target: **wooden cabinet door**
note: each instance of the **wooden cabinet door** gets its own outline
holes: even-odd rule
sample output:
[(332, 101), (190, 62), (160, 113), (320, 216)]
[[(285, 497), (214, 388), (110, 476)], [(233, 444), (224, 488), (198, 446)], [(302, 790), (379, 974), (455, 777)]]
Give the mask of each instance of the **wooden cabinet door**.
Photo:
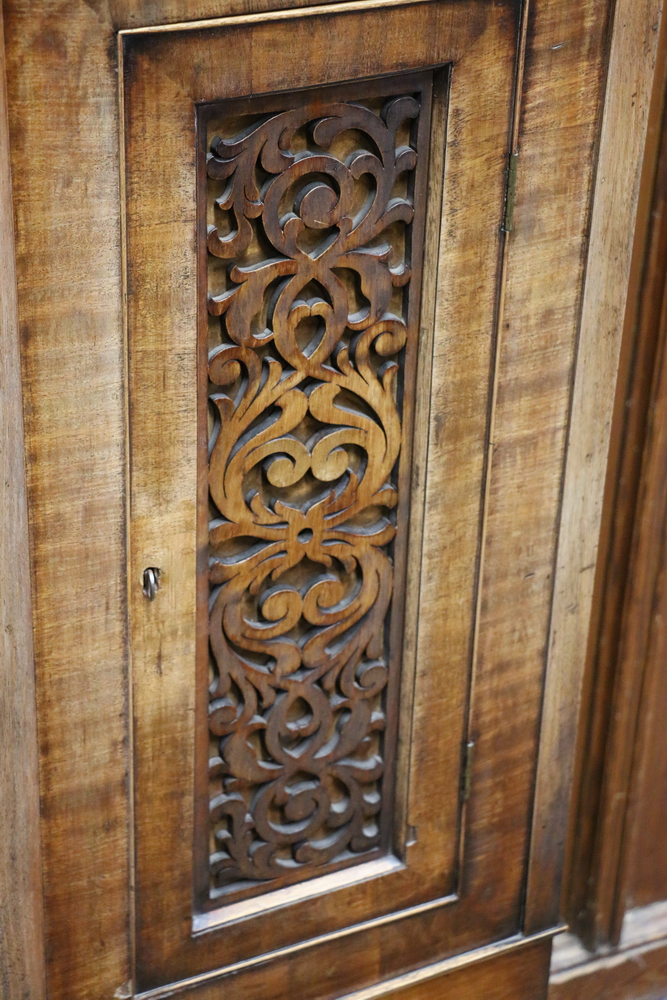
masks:
[[(482, 919), (488, 940), (518, 926), (520, 867), (505, 863), (515, 852), (513, 807), (495, 817), (489, 792), (501, 759), (481, 743), (475, 781), (461, 772), (467, 745), (502, 726), (503, 704), (484, 677), (471, 678), (487, 427), (520, 6), (435, 3), (369, 7), (364, 3), (121, 36), (124, 120), (130, 471), (130, 646), (133, 669), (138, 970), (143, 989), (236, 969), (239, 997), (272, 960), (309, 970), (320, 961), (322, 993), (353, 987), (361, 970), (347, 955), (381, 934), (386, 972), (428, 957), (442, 940), (448, 951), (470, 947)], [(480, 835), (491, 842), (483, 859), (471, 849)]]
[[(552, 612), (561, 506), (571, 512), (566, 444), (571, 403), (576, 457), (587, 440), (577, 409), (592, 376), (572, 396), (578, 353), (596, 361), (589, 329), (579, 329), (609, 26), (607, 0), (386, 0), (316, 4), (255, 0), (4, 0), (31, 545), (47, 984), (52, 1000), (189, 997), (261, 1000), (452, 996), (535, 999), (546, 982), (550, 938), (557, 925), (565, 793), (571, 759), (577, 664), (554, 654), (553, 635), (577, 632), (587, 608)], [(578, 555), (562, 562), (581, 588)]]

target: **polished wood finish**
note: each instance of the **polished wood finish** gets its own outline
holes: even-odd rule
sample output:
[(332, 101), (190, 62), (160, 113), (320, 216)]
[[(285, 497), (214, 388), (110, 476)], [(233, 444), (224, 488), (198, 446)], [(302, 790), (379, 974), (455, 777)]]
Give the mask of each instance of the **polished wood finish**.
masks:
[(581, 997), (591, 997), (595, 1000), (663, 1000), (667, 991), (667, 901), (626, 912), (619, 948), (597, 955), (589, 954), (571, 934), (564, 934), (554, 940), (548, 1000), (577, 1000)]
[(664, 1000), (667, 977), (667, 941), (659, 944), (652, 943), (610, 956), (601, 957), (565, 973), (560, 973), (553, 977), (549, 987), (548, 1000), (580, 1000), (584, 997), (588, 1000)]
[[(636, 831), (636, 847), (642, 850), (660, 818), (660, 805), (652, 800), (663, 798), (658, 788), (645, 785), (653, 769), (658, 778), (665, 771), (664, 718), (657, 720), (653, 713), (660, 708), (655, 694), (664, 684), (665, 656), (663, 615), (665, 606), (664, 575), (667, 541), (665, 526), (667, 519), (667, 295), (664, 290), (667, 271), (665, 256), (661, 254), (660, 264), (663, 275), (663, 291), (642, 465), (639, 484), (637, 512), (624, 606), (615, 697), (616, 704), (624, 704), (625, 711), (617, 714), (611, 731), (611, 753), (608, 749), (607, 796), (615, 789), (616, 807), (608, 798), (603, 804), (603, 861), (617, 860), (619, 867), (614, 899), (607, 905), (614, 908), (611, 938), (615, 942), (614, 924), (620, 925), (626, 902), (627, 880), (632, 877), (628, 867), (633, 858), (628, 852), (634, 824), (655, 816), (649, 827)], [(667, 162), (662, 158), (656, 195), (663, 203)], [(656, 872), (655, 890), (659, 891), (660, 865)], [(653, 851), (664, 848), (661, 834)], [(659, 225), (654, 238), (665, 239)], [(629, 803), (631, 781), (636, 783)], [(607, 904), (604, 894), (601, 908), (605, 912)], [(650, 742), (657, 734), (657, 745)]]
[[(497, 788), (505, 804), (529, 784), (533, 793), (534, 772), (521, 748), (527, 731), (541, 715), (545, 652), (549, 628), (568, 412), (576, 354), (584, 269), (583, 244), (569, 236), (586, 231), (589, 219), (594, 152), (599, 132), (607, 22), (606, 11), (595, 5), (544, 5), (532, 4), (528, 18), (522, 104), (513, 145), (519, 154), (514, 225), (505, 250), (506, 283), (502, 290), (496, 376), (496, 407), (491, 424), (487, 494), (477, 670), (494, 674), (497, 696), (511, 676), (521, 679), (521, 700), (513, 702), (501, 751), (510, 781)], [(558, 888), (563, 857), (562, 817), (557, 797), (546, 796), (534, 829), (533, 865), (536, 872), (539, 858), (545, 863), (545, 880), (531, 880), (524, 928), (553, 925), (558, 911)], [(555, 688), (543, 715), (553, 725), (571, 709), (572, 690)], [(566, 765), (567, 736), (564, 732), (560, 752)], [(566, 106), (571, 110), (565, 118), (555, 110)], [(513, 609), (526, 609), (519, 623)]]
[[(663, 113), (661, 146), (652, 209), (653, 230), (647, 256), (640, 311), (637, 352), (643, 352), (635, 374), (636, 393), (651, 391), (644, 412), (645, 437), (641, 469), (637, 484), (636, 520), (629, 564), (618, 663), (619, 677), (614, 706), (609, 784), (623, 794), (625, 808), (606, 814), (605, 842), (620, 855), (615, 922), (620, 925), (625, 909), (644, 906), (667, 898), (667, 855), (664, 848), (664, 824), (667, 817), (664, 790), (667, 786), (667, 743), (664, 732), (665, 708), (665, 666), (667, 662), (664, 627), (667, 596), (665, 592), (665, 566), (667, 550), (665, 491), (667, 487), (667, 438), (665, 431), (667, 412), (667, 122)], [(617, 812), (625, 813), (621, 827)], [(625, 713), (615, 707), (623, 703)]]
[[(597, 597), (593, 615), (580, 742), (580, 772), (573, 816), (571, 863), (567, 907), (570, 924), (590, 948), (618, 942), (626, 904), (625, 875), (633, 826), (628, 801), (642, 795), (632, 770), (659, 781), (662, 756), (655, 701), (664, 656), (650, 645), (659, 639), (659, 612), (655, 605), (662, 556), (664, 511), (660, 430), (661, 378), (665, 331), (663, 314), (667, 253), (667, 135), (664, 128), (664, 92), (666, 76), (667, 32), (663, 23), (650, 119), (649, 146), (645, 159), (625, 332), (606, 492), (603, 555), (598, 567)], [(647, 837), (660, 825), (657, 785), (644, 791), (644, 814), (635, 834)], [(653, 857), (663, 841), (659, 836), (652, 851), (644, 838), (641, 859)], [(639, 896), (643, 904), (654, 900)], [(654, 809), (656, 825), (649, 820)]]
[(351, 995), (344, 1000), (378, 1000), (386, 996), (398, 1000), (439, 1000), (444, 996), (451, 1000), (468, 1000), (472, 997), (483, 997), (487, 1000), (511, 1000), (524, 995), (534, 1000), (542, 1000), (546, 995), (544, 974), (549, 962), (551, 940), (534, 941), (520, 940), (469, 954), (470, 964), (457, 968), (453, 961), (450, 969), (442, 970), (435, 967), (405, 976), (383, 987)]
[(110, 18), (84, 3), (73, 6), (48, 1), (40, 4), (11, 2), (4, 4), (15, 219), (19, 309), (22, 348), (28, 492), (32, 547), (34, 643), (39, 735), (44, 907), (49, 996), (102, 1000), (130, 980), (128, 806), (128, 706), (126, 678), (124, 508), (124, 403), (116, 77), (109, 58)]
[[(494, 959), (421, 982), (389, 994), (396, 1000), (441, 1000), (445, 997), (449, 1000), (470, 1000), (478, 997), (487, 1000), (515, 1000), (519, 996), (529, 997), (533, 1000), (546, 1000), (544, 973), (549, 961), (550, 941), (533, 944), (526, 944), (514, 953), (504, 954), (500, 953)], [(388, 994), (379, 993), (372, 996), (381, 997)], [(359, 995), (358, 1000), (367, 999)], [(349, 1000), (357, 1000), (354, 996)]]
[(27, 505), (26, 499), (21, 376), (17, 306), (13, 215), (2, 15), (0, 6), (0, 543), (0, 560), (3, 570), (0, 580), (0, 791), (3, 815), (0, 851), (0, 991), (4, 1000), (41, 1000), (45, 997), (38, 770)]
[[(472, 3), (391, 4), (375, 9), (363, 3), (212, 23), (202, 30), (140, 31), (123, 34), (131, 467), (130, 540), (130, 635), (134, 678), (139, 986), (146, 989), (198, 976), (226, 977), (226, 990), (260, 989), (270, 956), (276, 998), (289, 989), (280, 972), (287, 961), (306, 982), (315, 964), (322, 971), (321, 993), (349, 991), (406, 967), (461, 950), (474, 942), (481, 910), (490, 940), (518, 930), (535, 726), (514, 735), (513, 760), (501, 760), (496, 748), (510, 713), (513, 684), (500, 694), (491, 662), (470, 682), (490, 397), (508, 144), (513, 118), (513, 86), (520, 26), (518, 5)], [(377, 86), (402, 91), (392, 76), (398, 63), (405, 72), (454, 63), (448, 101), (440, 101), (440, 136), (445, 134), (443, 111), (448, 108), (447, 147), (443, 177), (443, 141), (434, 143), (426, 203), (425, 285), (419, 342), (420, 386), (415, 423), (423, 432), (400, 476), (414, 472), (398, 489), (420, 515), (409, 549), (406, 623), (410, 629), (402, 656), (396, 800), (399, 805), (388, 855), (325, 877), (330, 881), (288, 886), (203, 913), (192, 911), (193, 839), (209, 827), (208, 810), (194, 812), (196, 595), (198, 474), (203, 473), (196, 436), (197, 313), (196, 176), (191, 165), (196, 146), (194, 106), (250, 93), (268, 94), (348, 80), (390, 76)], [(468, 727), (479, 734), (465, 823), (460, 800), (462, 748)], [(160, 590), (150, 603), (140, 584), (146, 566), (160, 567)], [(499, 783), (510, 782), (514, 768), (521, 771), (506, 807), (496, 808)], [(473, 716), (466, 720), (468, 689), (473, 684)], [(292, 49), (305, 53), (296, 77)], [(153, 150), (155, 169), (146, 172), (146, 148)], [(351, 947), (364, 959), (349, 963)], [(209, 249), (219, 243), (202, 232)], [(408, 376), (403, 406), (410, 406)], [(282, 335), (281, 349), (295, 355)], [(162, 877), (167, 858), (172, 876)], [(217, 490), (219, 468), (210, 477)], [(279, 905), (290, 917), (276, 918)]]
[(667, 662), (667, 638), (665, 634), (665, 625), (667, 621), (667, 596), (665, 574), (665, 559), (667, 552), (663, 533), (659, 575), (657, 584), (642, 696), (641, 719), (637, 742), (635, 767), (633, 776), (631, 824), (623, 882), (625, 908), (644, 907), (667, 898), (667, 852), (665, 848), (665, 831), (667, 827), (667, 741), (665, 737), (665, 720), (667, 716), (667, 686), (665, 682), (665, 666)]
[[(546, 997), (549, 960), (551, 951), (551, 934), (526, 938), (517, 936), (414, 970), (345, 995), (335, 994), (341, 1000), (420, 1000), (445, 996), (449, 998), (491, 997), (495, 1000), (514, 1000), (519, 996), (532, 1000)], [(193, 1000), (217, 1000), (220, 996), (220, 984), (203, 984), (184, 990), (185, 994)], [(165, 1000), (169, 997), (182, 995), (180, 988), (170, 987), (140, 994), (136, 1000)], [(252, 994), (253, 1000), (267, 996), (261, 989)], [(312, 985), (303, 987), (312, 990)]]
[[(579, 369), (572, 427), (584, 426), (586, 390), (606, 404), (613, 387), (615, 341), (589, 337), (592, 297), (583, 337), (585, 365), (577, 366), (578, 334), (612, 3), (605, 0), (500, 0), (313, 4), (276, 0), (6, 0), (10, 117), (33, 553), (48, 982), (53, 1000), (108, 1000), (151, 988), (151, 994), (318, 1000), (402, 990), (406, 998), (446, 994), (536, 997), (544, 993), (547, 944), (525, 945), (540, 960), (500, 954), (477, 963), (473, 951), (521, 932), (556, 924), (561, 866), (563, 779), (554, 769), (556, 747), (568, 769), (578, 666), (559, 676), (553, 651), (544, 714), (547, 734), (533, 809), (548, 634), (584, 634), (589, 607), (551, 598), (564, 478), (567, 539), (596, 528), (589, 506), (566, 502), (587, 453), (582, 443), (566, 448), (575, 367)], [(421, 326), (411, 471), (401, 705), (397, 720), (395, 839), (390, 853), (323, 876), (333, 880), (309, 897), (314, 879), (209, 911), (193, 906), (193, 832), (208, 827), (206, 796), (194, 809), (195, 646), (197, 639), (198, 498), (207, 489), (197, 451), (197, 231), (195, 102), (216, 102), (443, 66), (453, 65), (450, 101), (433, 102), (433, 130), (448, 141), (432, 148), (425, 225)], [(618, 176), (634, 177), (643, 143), (630, 101), (616, 108), (616, 127), (632, 135)], [(650, 75), (652, 43), (641, 48), (641, 20), (654, 13), (644, 2), (630, 20), (631, 64)], [(502, 232), (508, 153), (519, 152), (514, 227)], [(609, 235), (595, 213), (611, 214), (604, 197), (593, 210), (590, 261), (607, 254)], [(633, 185), (613, 202), (632, 226)], [(161, 569), (154, 601), (144, 595), (147, 568)], [(596, 497), (601, 475), (598, 455), (586, 484)], [(467, 780), (461, 780), (464, 745), (475, 744)], [(439, 966), (454, 957), (463, 963), (456, 971)], [(526, 893), (531, 826), (534, 846)], [(211, 23), (177, 26), (200, 17)]]
[[(575, 760), (574, 751), (592, 602), (617, 373), (622, 339), (643, 160), (652, 95), (662, 9), (661, 0), (618, 0), (614, 14), (587, 265), (568, 439), (547, 662), (542, 737), (537, 781), (525, 930), (533, 932), (553, 922), (560, 909), (562, 869)], [(628, 121), (621, 146), (618, 141), (619, 121)]]
[(579, 785), (572, 820), (571, 855), (567, 905), (571, 926), (590, 951), (571, 935), (555, 940), (549, 996), (555, 1000), (582, 996), (634, 1000), (661, 1000), (667, 993), (667, 857), (664, 838), (667, 749), (664, 732), (666, 647), (664, 639), (667, 464), (667, 121), (665, 103), (667, 76), (667, 26), (664, 21), (659, 39), (628, 296), (603, 517), (602, 554), (598, 566), (579, 752)]

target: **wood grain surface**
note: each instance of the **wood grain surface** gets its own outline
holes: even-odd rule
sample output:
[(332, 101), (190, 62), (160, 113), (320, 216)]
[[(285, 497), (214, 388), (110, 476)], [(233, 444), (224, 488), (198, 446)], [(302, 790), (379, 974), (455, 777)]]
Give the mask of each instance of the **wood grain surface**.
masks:
[[(499, 810), (511, 804), (526, 811), (514, 830), (517, 857), (528, 851), (547, 640), (551, 612), (554, 558), (558, 537), (561, 488), (584, 272), (585, 240), (599, 120), (607, 9), (600, 3), (545, 5), (536, 3), (529, 8), (522, 104), (514, 148), (519, 152), (513, 227), (506, 250), (506, 278), (500, 312), (496, 412), (490, 436), (490, 469), (477, 669), (491, 675), (496, 698), (508, 683), (518, 684), (505, 726), (506, 737), (494, 752), (502, 756), (508, 779), (495, 786)], [(529, 884), (526, 904), (529, 915), (536, 893), (549, 900), (549, 920), (540, 926), (554, 925), (558, 915), (557, 887), (548, 882), (548, 864), (561, 864), (564, 845), (551, 842), (543, 857), (545, 880)], [(535, 821), (543, 831), (556, 830), (560, 817), (552, 803), (544, 803)], [(526, 756), (526, 737), (530, 738), (531, 754)]]
[[(490, 997), (494, 1000), (515, 1000), (520, 997), (530, 1000), (546, 997), (549, 962), (552, 944), (551, 933), (532, 938), (516, 937), (500, 941), (430, 965), (406, 972), (394, 978), (379, 980), (372, 985), (344, 996), (336, 995), (336, 1000), (418, 1000), (444, 997), (465, 998)], [(169, 987), (139, 994), (136, 1000), (165, 1000), (169, 997), (189, 996), (196, 1000), (217, 1000), (220, 995), (220, 985), (204, 984), (190, 988), (178, 984), (175, 988)]]
[(31, 593), (19, 337), (17, 309), (13, 211), (7, 109), (4, 38), (0, 6), (0, 482), (0, 558), (3, 569), (0, 580), (0, 703), (2, 714), (0, 729), (0, 799), (3, 811), (0, 862), (0, 992), (5, 1000), (40, 1000), (45, 996), (38, 769), (31, 604)]
[[(575, 382), (570, 414), (551, 619), (539, 765), (536, 790), (525, 930), (530, 933), (553, 923), (559, 911), (564, 853), (573, 774), (576, 729), (587, 643), (617, 373), (633, 244), (634, 228), (662, 10), (662, 0), (645, 0), (641, 3), (618, 0), (615, 11), (590, 230), (585, 290), (577, 349)], [(619, 128), (625, 140), (618, 144)]]
[(667, 980), (667, 944), (640, 948), (617, 956), (602, 958), (568, 974), (562, 974), (552, 980), (549, 987), (548, 1000), (580, 1000), (584, 997), (588, 1000), (664, 1000)]
[(661, 261), (663, 277), (657, 346), (638, 495), (637, 512), (619, 646), (618, 679), (613, 708), (615, 721), (611, 728), (599, 845), (600, 859), (596, 902), (601, 912), (600, 921), (603, 930), (605, 917), (611, 917), (611, 937), (614, 944), (618, 939), (626, 906), (634, 904), (625, 896), (638, 894), (637, 906), (664, 899), (666, 883), (663, 828), (664, 802), (661, 790), (666, 772), (664, 737), (664, 698), (666, 582), (665, 578), (667, 499), (667, 297), (665, 293), (664, 256)]
[[(486, 1000), (515, 1000), (519, 997), (525, 997), (531, 1000), (546, 1000), (545, 970), (548, 966), (551, 945), (550, 941), (527, 945), (513, 953), (498, 956), (478, 964), (472, 964), (452, 972), (388, 994), (381, 992), (370, 994), (368, 1000), (375, 997), (380, 998), (387, 995), (398, 1000), (463, 1000), (482, 998)], [(357, 1000), (353, 995), (349, 1000)]]
[[(667, 797), (661, 793), (667, 786), (667, 748), (664, 732), (664, 721), (667, 716), (667, 686), (664, 682), (664, 672), (667, 659), (667, 594), (665, 537), (663, 533), (659, 572), (655, 594), (640, 714), (640, 734), (636, 752), (631, 799), (632, 803), (624, 847), (627, 854), (619, 890), (624, 907), (643, 907), (667, 898), (667, 859), (664, 848), (664, 831), (667, 827)], [(656, 407), (656, 419), (664, 417)], [(660, 480), (655, 483), (660, 488)]]
[[(135, 683), (137, 852), (140, 982), (144, 988), (241, 963), (248, 975), (234, 980), (239, 989), (261, 988), (262, 973), (249, 964), (264, 953), (276, 950), (275, 995), (282, 989), (283, 950), (315, 939), (332, 993), (374, 980), (377, 961), (399, 967), (416, 944), (419, 925), (433, 921), (414, 912), (410, 940), (397, 926), (383, 935), (380, 925), (402, 908), (439, 906), (448, 936), (432, 927), (418, 945), (420, 960), (427, 960), (437, 938), (450, 953), (457, 947), (450, 935), (471, 936), (481, 898), (467, 886), (469, 918), (445, 913), (457, 888), (460, 771), (475, 603), (475, 590), (503, 204), (517, 39), (517, 4), (485, 5), (392, 5), (375, 12), (365, 4), (303, 12), (299, 17), (214, 24), (201, 31), (131, 33), (123, 36), (127, 175), (131, 441), (131, 642)], [(217, 918), (195, 918), (196, 939), (192, 940), (193, 753), (197, 462), (195, 377), (196, 365), (195, 143), (192, 102), (268, 92), (453, 62), (449, 100), (450, 130), (444, 180), (445, 216), (430, 226), (425, 273), (433, 272), (425, 306), (436, 319), (424, 322), (420, 361), (425, 373), (416, 421), (432, 425), (426, 459), (417, 451), (413, 506), (424, 507), (423, 534), (411, 556), (422, 573), (414, 668), (404, 655), (404, 669), (414, 671), (414, 717), (410, 719), (410, 673), (402, 712), (407, 733), (396, 762), (410, 775), (403, 814), (415, 833), (405, 847), (406, 828), (397, 830), (394, 868), (362, 882), (341, 877), (323, 893), (314, 885), (306, 895), (270, 898), (249, 910), (221, 909)], [(510, 914), (494, 899), (487, 920), (499, 923), (498, 935), (516, 924), (521, 887), (520, 866), (494, 867), (486, 858), (480, 878), (499, 880), (498, 894), (511, 899)], [(483, 828), (493, 813), (492, 739), (479, 762), (489, 770), (476, 824)], [(334, 937), (357, 923), (373, 943), (347, 941), (364, 960), (349, 964)], [(504, 723), (503, 702), (489, 679), (484, 690), (488, 727), (498, 732)], [(161, 567), (161, 586), (155, 602), (147, 602), (139, 585), (145, 566)], [(510, 807), (497, 817), (495, 856), (507, 836), (512, 840), (513, 813)], [(441, 204), (442, 167), (435, 165), (425, 209)], [(290, 46), (304, 53), (297, 81), (289, 57)], [(155, 148), (160, 167), (145, 171), (146, 148)], [(291, 919), (276, 921), (275, 906), (291, 903)], [(472, 883), (476, 853), (465, 863)], [(161, 876), (168, 857), (171, 878)], [(307, 978), (310, 959), (299, 964)]]
[(19, 307), (25, 398), (28, 493), (32, 539), (35, 651), (42, 815), (44, 900), (49, 996), (105, 1000), (130, 979), (129, 923), (128, 726), (125, 629), (124, 458), (125, 443), (116, 76), (109, 54), (112, 26), (107, 14), (86, 4), (42, 2), (5, 4), (6, 43), (16, 235)]
[(619, 945), (601, 949), (596, 953), (589, 952), (574, 935), (567, 933), (556, 936), (553, 940), (549, 994), (558, 1000), (591, 996), (598, 1000), (662, 1000), (667, 994), (667, 901), (663, 900), (643, 907), (626, 910)]
[[(639, 646), (631, 657), (625, 656), (627, 629), (639, 636), (639, 617), (648, 622), (652, 614), (654, 573), (645, 573), (635, 559), (633, 537), (638, 535), (638, 523), (645, 515), (641, 509), (656, 501), (650, 485), (642, 477), (647, 431), (654, 403), (653, 384), (661, 342), (667, 232), (664, 203), (667, 193), (667, 135), (664, 129), (664, 91), (667, 68), (667, 22), (663, 19), (655, 74), (626, 311), (601, 532), (601, 547), (589, 642), (589, 656), (584, 681), (575, 804), (573, 808), (567, 912), (571, 927), (591, 946), (617, 938), (626, 903), (621, 871), (634, 824), (627, 820), (633, 767), (658, 769), (643, 790), (635, 789), (637, 801), (644, 800), (644, 816), (635, 828), (645, 845), (627, 871), (631, 882), (634, 863), (656, 875), (655, 890), (659, 892), (660, 813), (662, 798), (654, 794), (660, 774), (660, 742), (655, 736), (655, 693), (643, 699), (650, 735), (638, 718), (647, 652)], [(634, 591), (631, 608), (624, 614), (624, 600)], [(645, 905), (653, 900), (642, 896), (632, 905)], [(654, 837), (654, 849), (648, 850), (648, 838)], [(655, 543), (651, 558), (660, 544), (658, 532)], [(639, 734), (641, 747), (635, 747), (635, 734)]]
[[(434, 542), (423, 568), (421, 601), (431, 610), (417, 624), (416, 603), (407, 606), (406, 631), (417, 682), (413, 721), (399, 727), (399, 784), (406, 792), (400, 825), (419, 831), (408, 857), (457, 824), (461, 746), (466, 736), (476, 744), (461, 857), (440, 855), (429, 870), (435, 882), (458, 889), (463, 904), (413, 915), (397, 927), (373, 925), (354, 937), (320, 942), (305, 956), (287, 955), (224, 979), (225, 996), (329, 998), (352, 992), (518, 931), (522, 911), (559, 507), (605, 52), (608, 0), (532, 0), (527, 21), (525, 75), (519, 65), (520, 114), (513, 127), (511, 92), (517, 66), (518, 4), (469, 0), (440, 4), (441, 20), (413, 31), (407, 5), (383, 9), (378, 26), (309, 49), (309, 30), (269, 17), (257, 36), (271, 56), (253, 65), (248, 29), (225, 59), (238, 93), (295, 87), (274, 51), (298, 51), (301, 84), (338, 82), (343, 63), (354, 77), (386, 71), (373, 55), (394, 44), (394, 69), (424, 68), (426, 47), (451, 39), (450, 49), (435, 58), (454, 62), (443, 214), (444, 252), (461, 279), (425, 271), (425, 293), (438, 300), (433, 348), (421, 361), (417, 395), (427, 401), (432, 363), (438, 375), (431, 403), (417, 429), (414, 475), (424, 494), (423, 535)], [(138, 784), (159, 799), (173, 794), (174, 809), (151, 813), (151, 798), (140, 798), (139, 837), (159, 821), (178, 851), (166, 855), (156, 846), (138, 858), (155, 886), (138, 924), (145, 943), (151, 939), (142, 985), (221, 965), (223, 958), (210, 933), (192, 944), (191, 819), (183, 824), (180, 805), (190, 793), (193, 751), (181, 752), (195, 711), (189, 676), (177, 677), (167, 646), (187, 657), (194, 638), (172, 594), (194, 577), (195, 557), (190, 526), (198, 473), (166, 425), (155, 431), (156, 478), (145, 502), (128, 512), (145, 539), (125, 570), (126, 477), (121, 212), (116, 30), (277, 9), (293, 5), (260, 0), (89, 0), (5, 0), (11, 135), (35, 584), (35, 624), (49, 989), (56, 1000), (100, 1000), (131, 995), (131, 806), (128, 800), (131, 722), (136, 721)], [(193, 114), (187, 114), (171, 147), (188, 179), (179, 212), (158, 214), (173, 192), (157, 175), (155, 219), (143, 233), (145, 259), (156, 268), (171, 240), (184, 254), (171, 260), (167, 300), (186, 324), (193, 319), (195, 300), (187, 297), (194, 256)], [(160, 566), (166, 530), (175, 547), (145, 629), (146, 648), (135, 647), (135, 667), (146, 679), (145, 697), (136, 713), (127, 686), (126, 583), (137, 615), (147, 615), (141, 577), (145, 566)], [(147, 108), (161, 96), (160, 115), (188, 104), (173, 40), (145, 39), (145, 54), (163, 52), (157, 70), (137, 81)], [(534, 870), (560, 871), (563, 844), (558, 834), (547, 843), (539, 830), (557, 830), (559, 798), (540, 793)], [(205, 33), (194, 30), (187, 63), (202, 96), (220, 98)], [(409, 745), (426, 730), (436, 710), (444, 743), (424, 743), (413, 759), (442, 792), (409, 795)], [(196, 419), (192, 398), (182, 392), (192, 359), (176, 352), (164, 387), (183, 426)], [(514, 230), (503, 246), (502, 221), (506, 158), (512, 148), (520, 151)], [(558, 875), (530, 881), (536, 924), (556, 920)], [(167, 910), (195, 959), (167, 961), (161, 917)], [(142, 170), (151, 173), (153, 149), (141, 145), (153, 123), (139, 115), (133, 121)], [(162, 346), (157, 338), (133, 345), (133, 364), (148, 370)], [(172, 610), (162, 660), (153, 644), (157, 619)], [(549, 698), (547, 720), (573, 710), (567, 686), (561, 698)], [(508, 980), (532, 999), (538, 986), (527, 968)], [(312, 911), (298, 933), (316, 933), (324, 914)], [(427, 220), (427, 246), (437, 253), (440, 225)], [(444, 654), (458, 668), (451, 676), (428, 665)], [(573, 509), (572, 530), (589, 530), (585, 509)], [(463, 732), (471, 659), (474, 663), (468, 732)], [(161, 504), (181, 503), (176, 516), (160, 521)], [(201, 984), (200, 996), (219, 996), (221, 983)], [(572, 740), (571, 721), (562, 729), (564, 761)], [(276, 940), (292, 931), (275, 921), (268, 931)], [(590, 367), (606, 345), (591, 339)], [(141, 318), (150, 324), (155, 303), (146, 298)], [(158, 771), (174, 784), (149, 783)], [(358, 906), (344, 920), (363, 919)]]

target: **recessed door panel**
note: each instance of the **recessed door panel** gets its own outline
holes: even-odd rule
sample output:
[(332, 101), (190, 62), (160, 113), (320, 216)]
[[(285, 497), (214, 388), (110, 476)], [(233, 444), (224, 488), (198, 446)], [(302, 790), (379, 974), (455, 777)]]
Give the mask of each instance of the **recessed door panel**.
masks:
[[(506, 171), (518, 27), (518, 4), (434, 2), (374, 6), (362, 3), (122, 34), (130, 425), (130, 641), (133, 670), (138, 971), (141, 989), (253, 969), (288, 955), (305, 967), (327, 951), (326, 969), (341, 991), (365, 980), (336, 948), (341, 940), (362, 951), (369, 934), (387, 936), (387, 971), (430, 950), (434, 934), (452, 952), (463, 949), (486, 904), (474, 885), (475, 859), (466, 848), (470, 824), (483, 831), (490, 799), (476, 801), (465, 772), (480, 546)], [(508, 931), (493, 900), (488, 905), (489, 939)], [(518, 899), (519, 882), (509, 873), (501, 891)]]

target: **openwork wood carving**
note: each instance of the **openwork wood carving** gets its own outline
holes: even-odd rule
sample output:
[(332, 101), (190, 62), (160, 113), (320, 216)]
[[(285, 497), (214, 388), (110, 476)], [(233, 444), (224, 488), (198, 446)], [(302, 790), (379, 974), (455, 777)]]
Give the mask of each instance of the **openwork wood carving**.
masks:
[(401, 632), (395, 575), (396, 532), (406, 532), (407, 510), (401, 454), (407, 452), (417, 331), (425, 169), (427, 155), (430, 77), (424, 74), (397, 93), (398, 82), (360, 86), (353, 98), (340, 89), (283, 98), (282, 109), (265, 112), (258, 100), (226, 114), (221, 104), (214, 123), (223, 134), (212, 139), (207, 161), (208, 239), (209, 573), (210, 595), (210, 898), (247, 895), (365, 860), (391, 846), (386, 769), (393, 750), (400, 650), (387, 648)]

